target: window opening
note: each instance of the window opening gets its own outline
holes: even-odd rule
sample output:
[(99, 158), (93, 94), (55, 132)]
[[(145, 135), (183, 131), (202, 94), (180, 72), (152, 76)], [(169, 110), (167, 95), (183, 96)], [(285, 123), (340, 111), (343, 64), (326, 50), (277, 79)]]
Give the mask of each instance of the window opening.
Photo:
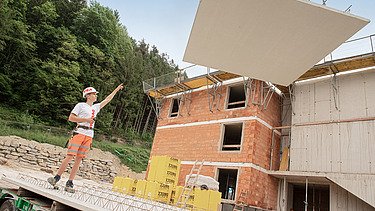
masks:
[(222, 151), (237, 151), (241, 149), (242, 132), (243, 124), (244, 123), (237, 123), (235, 124), (225, 124), (224, 127), (224, 132), (222, 146)]
[(218, 169), (218, 174), (219, 190), (222, 194), (222, 199), (235, 200), (235, 195), (237, 187), (237, 178), (238, 170), (236, 169)]
[(179, 106), (180, 100), (175, 98), (174, 100), (173, 98), (172, 109), (171, 107), (170, 117), (177, 117), (179, 112)]
[(229, 88), (229, 96), (227, 105), (227, 109), (229, 109), (245, 107), (246, 102), (246, 98), (245, 94), (244, 85), (242, 84), (230, 87)]

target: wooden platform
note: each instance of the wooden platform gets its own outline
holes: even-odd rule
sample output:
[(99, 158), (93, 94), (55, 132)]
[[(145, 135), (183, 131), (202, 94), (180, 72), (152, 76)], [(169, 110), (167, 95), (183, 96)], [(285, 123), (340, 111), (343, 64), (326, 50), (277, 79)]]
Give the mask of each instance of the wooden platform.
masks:
[[(157, 99), (166, 96), (179, 93), (186, 91), (195, 89), (220, 82), (240, 77), (243, 76), (223, 71), (218, 71), (207, 75), (203, 75), (192, 78), (182, 79), (176, 79), (174, 83), (161, 87), (157, 87), (154, 89), (147, 91), (147, 94), (152, 97)], [(375, 53), (370, 53), (352, 57), (331, 61), (316, 65), (301, 76), (295, 81), (299, 81), (330, 75), (334, 73), (338, 73), (364, 68), (371, 67), (375, 67)], [(276, 84), (275, 85), (281, 92), (285, 93), (289, 93), (288, 87)]]

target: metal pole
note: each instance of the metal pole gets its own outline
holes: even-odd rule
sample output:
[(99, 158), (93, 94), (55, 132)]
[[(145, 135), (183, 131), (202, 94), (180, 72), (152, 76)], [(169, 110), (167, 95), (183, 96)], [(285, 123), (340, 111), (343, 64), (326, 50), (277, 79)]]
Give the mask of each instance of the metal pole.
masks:
[(283, 200), (282, 210), (285, 211), (286, 211), (287, 207), (287, 193), (286, 189), (287, 191), (286, 187), (287, 183), (286, 181), (286, 177), (284, 177), (283, 182), (283, 198), (282, 202)]
[(374, 48), (372, 40), (372, 36), (374, 35), (371, 35), (370, 38), (370, 40), (372, 52), (374, 52)]
[(308, 179), (306, 176), (306, 182), (305, 197), (305, 211), (309, 210), (308, 209)]
[(273, 166), (273, 161), (272, 163), (273, 158), (272, 160), (273, 156), (274, 146), (274, 140), (275, 142), (274, 137), (274, 130), (272, 130), (271, 146), (270, 159), (270, 170), (274, 170), (272, 168)]

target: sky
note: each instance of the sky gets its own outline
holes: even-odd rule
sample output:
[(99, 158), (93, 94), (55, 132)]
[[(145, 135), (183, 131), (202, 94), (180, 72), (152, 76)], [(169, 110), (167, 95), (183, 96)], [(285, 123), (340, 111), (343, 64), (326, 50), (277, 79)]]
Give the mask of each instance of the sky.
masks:
[[(174, 62), (179, 65), (179, 69), (192, 65), (182, 61), (185, 50), (198, 6), (200, 0), (96, 0), (101, 4), (110, 8), (118, 11), (120, 15), (120, 21), (127, 29), (129, 35), (135, 39), (140, 40), (144, 39), (150, 46), (155, 45), (161, 53), (167, 53)], [(350, 39), (357, 38), (375, 34), (375, 0), (326, 0), (326, 6), (339, 10), (344, 11), (351, 5), (350, 9), (350, 13), (356, 15), (369, 19), (371, 22)], [(312, 0), (312, 2), (322, 4), (322, 0)]]

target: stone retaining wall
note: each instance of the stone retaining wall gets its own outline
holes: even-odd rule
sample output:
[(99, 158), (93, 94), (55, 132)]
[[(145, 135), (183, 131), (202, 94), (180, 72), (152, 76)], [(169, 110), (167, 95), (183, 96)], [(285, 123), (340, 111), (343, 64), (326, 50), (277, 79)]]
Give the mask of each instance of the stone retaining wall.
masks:
[[(13, 137), (13, 140), (0, 140), (0, 156), (12, 161), (18, 162), (21, 165), (26, 165), (35, 167), (44, 170), (46, 169), (55, 174), (66, 154), (66, 149), (60, 147), (47, 144), (42, 144), (32, 141), (28, 141), (18, 137)], [(87, 179), (98, 180), (112, 182), (117, 173), (116, 169), (113, 165), (113, 161), (94, 158), (89, 157), (84, 159), (77, 174), (77, 175)], [(73, 161), (71, 161), (66, 171), (69, 173), (73, 165)]]

